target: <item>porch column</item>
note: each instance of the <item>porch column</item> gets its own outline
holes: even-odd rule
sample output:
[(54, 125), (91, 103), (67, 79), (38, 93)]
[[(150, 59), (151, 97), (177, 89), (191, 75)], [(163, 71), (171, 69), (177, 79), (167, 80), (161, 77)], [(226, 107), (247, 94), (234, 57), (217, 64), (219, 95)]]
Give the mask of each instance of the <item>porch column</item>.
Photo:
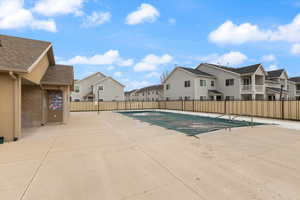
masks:
[(14, 79), (14, 137), (16, 138), (20, 138), (21, 136), (21, 79), (19, 75), (15, 81)]
[(252, 93), (255, 93), (256, 80), (255, 79), (255, 75), (254, 73), (251, 77), (251, 81)]

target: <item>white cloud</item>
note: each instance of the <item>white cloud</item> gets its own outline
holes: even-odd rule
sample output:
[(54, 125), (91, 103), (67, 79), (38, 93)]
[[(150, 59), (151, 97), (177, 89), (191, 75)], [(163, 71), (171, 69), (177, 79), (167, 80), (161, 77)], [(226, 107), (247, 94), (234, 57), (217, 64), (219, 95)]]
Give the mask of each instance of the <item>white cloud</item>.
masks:
[(149, 4), (145, 4), (145, 3), (140, 5), (137, 10), (129, 14), (126, 19), (126, 24), (133, 25), (134, 25), (147, 22), (152, 23), (157, 19), (160, 15), (159, 11), (153, 6)]
[(88, 27), (93, 27), (97, 26), (110, 22), (111, 18), (111, 13), (109, 12), (94, 12), (89, 16), (87, 16), (82, 25), (82, 26), (87, 28)]
[(270, 65), (267, 70), (270, 71), (276, 70), (280, 68), (276, 65), (274, 64), (272, 65)]
[(231, 52), (220, 55), (221, 54), (211, 54), (206, 56), (200, 57), (194, 57), (194, 59), (199, 61), (206, 62), (214, 64), (226, 65), (229, 66), (229, 65), (233, 66), (241, 64), (247, 60), (248, 60), (247, 56), (244, 54), (240, 52), (235, 51), (231, 51)]
[(231, 21), (227, 21), (209, 34), (209, 40), (214, 43), (219, 44), (232, 44), (236, 45), (251, 42), (267, 41), (270, 42), (278, 41), (291, 42), (300, 42), (300, 14), (295, 17), (291, 23), (284, 25), (279, 26), (272, 30), (271, 29), (265, 30), (261, 29), (258, 25), (254, 25), (250, 23), (245, 23), (238, 25), (235, 24)]
[(270, 54), (262, 56), (261, 60), (264, 62), (271, 62), (276, 60), (276, 56), (273, 54)]
[(291, 49), (291, 53), (297, 55), (297, 54), (300, 55), (300, 43), (296, 43), (298, 44), (293, 44)]
[(126, 85), (126, 89), (129, 90), (141, 88), (146, 86), (151, 85), (151, 83), (147, 81), (137, 81), (133, 80), (135, 81), (125, 81), (127, 82)]
[(24, 8), (24, 1), (22, 0), (1, 0), (0, 3), (0, 29), (11, 29), (28, 28), (53, 32), (57, 32), (55, 21), (51, 19), (47, 20), (42, 20), (36, 19), (33, 15), (30, 10)]
[(171, 55), (167, 54), (166, 54), (162, 56), (157, 56), (153, 54), (150, 54), (146, 56), (141, 62), (137, 63), (134, 67), (134, 71), (153, 71), (157, 69), (158, 65), (163, 65), (169, 63), (173, 60), (173, 57)]
[(115, 69), (115, 67), (113, 66), (108, 66), (110, 67), (105, 68), (110, 71)]
[(123, 76), (123, 73), (121, 72), (115, 72), (114, 75), (115, 77), (119, 77)]
[(264, 31), (261, 31), (258, 26), (250, 24), (251, 23), (245, 23), (240, 25), (236, 25), (231, 21), (226, 21), (225, 23), (209, 34), (209, 40), (215, 43), (220, 44), (242, 44), (248, 42), (253, 42), (267, 40), (268, 38), (269, 33)]
[(147, 74), (146, 77), (147, 78), (157, 78), (161, 76), (161, 74), (157, 72), (151, 72)]
[(83, 56), (76, 56), (66, 61), (62, 61), (62, 63), (74, 65), (77, 64), (99, 65), (112, 65), (125, 66), (129, 66), (129, 64), (133, 64), (133, 60), (132, 59), (124, 60), (120, 55), (118, 50), (110, 50), (102, 54), (97, 54), (93, 56), (89, 57)]
[(172, 18), (171, 17), (168, 21), (169, 24), (171, 25), (175, 25), (176, 23), (176, 19)]
[(36, 12), (42, 15), (49, 16), (54, 16), (64, 14), (70, 14), (81, 15), (84, 13), (81, 11), (84, 1), (86, 0), (39, 0), (35, 5), (33, 9)]
[(134, 59), (129, 59), (125, 60), (121, 59), (118, 64), (120, 66), (132, 66), (134, 63)]

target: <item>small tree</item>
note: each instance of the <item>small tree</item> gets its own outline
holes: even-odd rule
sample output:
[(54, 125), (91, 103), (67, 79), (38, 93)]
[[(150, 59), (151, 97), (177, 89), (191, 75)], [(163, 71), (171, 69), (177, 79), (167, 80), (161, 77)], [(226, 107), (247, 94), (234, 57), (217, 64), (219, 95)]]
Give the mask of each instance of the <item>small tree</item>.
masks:
[(169, 75), (169, 72), (167, 71), (165, 71), (161, 74), (160, 79), (161, 84), (163, 84)]

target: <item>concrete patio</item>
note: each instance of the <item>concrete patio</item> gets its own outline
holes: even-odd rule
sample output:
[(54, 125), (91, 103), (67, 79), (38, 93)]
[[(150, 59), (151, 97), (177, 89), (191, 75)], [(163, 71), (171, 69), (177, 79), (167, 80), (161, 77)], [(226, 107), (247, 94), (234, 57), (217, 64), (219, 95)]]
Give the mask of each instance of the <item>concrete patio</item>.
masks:
[(71, 113), (70, 122), (66, 125), (47, 126), (26, 130), (24, 138), (17, 142), (0, 145), (0, 199), (7, 200), (134, 200), (192, 200), (196, 199), (217, 200), (248, 200), (252, 199), (293, 200), (300, 199), (300, 131), (280, 128), (276, 126), (269, 126), (250, 128), (240, 128), (229, 131), (222, 130), (217, 132), (199, 135), (198, 138), (188, 137), (181, 133), (154, 126), (111, 112), (101, 112), (100, 116), (95, 113)]

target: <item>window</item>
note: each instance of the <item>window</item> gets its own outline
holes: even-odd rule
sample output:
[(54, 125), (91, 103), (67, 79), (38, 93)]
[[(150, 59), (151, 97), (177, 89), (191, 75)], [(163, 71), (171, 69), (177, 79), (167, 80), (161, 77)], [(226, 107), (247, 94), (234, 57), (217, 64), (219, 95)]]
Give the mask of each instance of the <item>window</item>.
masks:
[(78, 93), (80, 92), (80, 87), (76, 85), (75, 88), (75, 92)]
[(200, 85), (201, 87), (205, 87), (206, 85), (206, 80), (200, 80)]
[(296, 90), (300, 90), (300, 85), (299, 83), (296, 87)]
[(226, 86), (233, 86), (234, 84), (234, 79), (227, 79), (226, 82)]
[(98, 86), (98, 90), (101, 91), (105, 90), (104, 89), (104, 87), (102, 86)]
[(243, 79), (243, 85), (251, 85), (251, 79), (249, 78), (245, 79)]
[(226, 96), (226, 100), (234, 100), (234, 96)]
[(214, 87), (215, 85), (215, 81), (211, 81), (211, 87)]
[(166, 86), (166, 90), (169, 90), (170, 89), (170, 85), (168, 83)]
[(190, 81), (184, 81), (184, 87), (190, 87)]
[(169, 101), (169, 97), (166, 97), (166, 100)]

